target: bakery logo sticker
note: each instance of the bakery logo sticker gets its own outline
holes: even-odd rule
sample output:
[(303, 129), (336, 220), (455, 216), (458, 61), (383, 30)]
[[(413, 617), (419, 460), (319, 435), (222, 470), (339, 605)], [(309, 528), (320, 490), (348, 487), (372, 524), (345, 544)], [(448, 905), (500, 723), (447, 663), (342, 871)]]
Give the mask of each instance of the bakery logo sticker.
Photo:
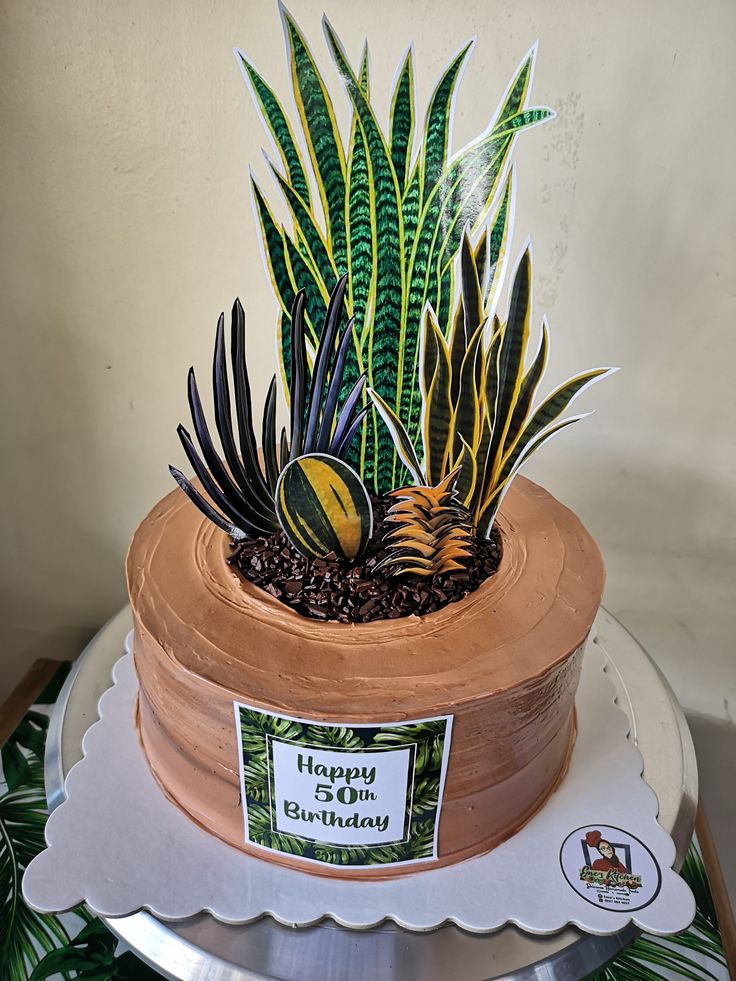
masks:
[(283, 852), (308, 861), (347, 867), (429, 861), (437, 857), (437, 839), (453, 716), (446, 716), (377, 726), (348, 723), (331, 725), (262, 711), (238, 702), (234, 703), (240, 761), (240, 777), (246, 841), (261, 848)]
[(560, 865), (567, 882), (585, 901), (602, 908), (617, 911), (642, 909), (653, 901), (661, 888), (661, 874), (659, 866), (651, 851), (636, 837), (621, 829), (605, 825), (595, 825), (576, 829), (565, 839), (560, 852)]

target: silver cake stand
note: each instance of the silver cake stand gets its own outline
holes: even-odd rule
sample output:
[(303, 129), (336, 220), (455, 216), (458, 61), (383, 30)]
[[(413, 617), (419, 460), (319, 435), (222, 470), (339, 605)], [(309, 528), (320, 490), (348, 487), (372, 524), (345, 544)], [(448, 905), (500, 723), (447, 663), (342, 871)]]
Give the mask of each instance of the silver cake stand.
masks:
[[(281, 979), (285, 981), (426, 981), (508, 979), (576, 981), (597, 970), (633, 941), (638, 932), (633, 926), (613, 936), (598, 937), (570, 928), (545, 937), (529, 935), (510, 925), (488, 936), (469, 934), (451, 924), (429, 933), (410, 933), (390, 923), (365, 932), (347, 930), (330, 921), (309, 928), (291, 929), (267, 917), (245, 926), (224, 925), (205, 913), (177, 923), (164, 922), (145, 912), (104, 921), (121, 942), (166, 977), (184, 981), (237, 981), (244, 979)], [(675, 841), (679, 870), (693, 834), (698, 794), (696, 760), (687, 722), (668, 684), (639, 643), (608, 612), (601, 610), (596, 622), (597, 636), (611, 663), (611, 675), (617, 687), (619, 703), (631, 719), (632, 735), (644, 759), (644, 775), (659, 799), (659, 821)], [(45, 777), (50, 810), (64, 800), (64, 779), (71, 766), (81, 758), (82, 735), (96, 719), (98, 698), (111, 684), (111, 668), (123, 653), (124, 638), (131, 626), (130, 609), (124, 609), (99, 632), (78, 659), (59, 696), (48, 732)]]

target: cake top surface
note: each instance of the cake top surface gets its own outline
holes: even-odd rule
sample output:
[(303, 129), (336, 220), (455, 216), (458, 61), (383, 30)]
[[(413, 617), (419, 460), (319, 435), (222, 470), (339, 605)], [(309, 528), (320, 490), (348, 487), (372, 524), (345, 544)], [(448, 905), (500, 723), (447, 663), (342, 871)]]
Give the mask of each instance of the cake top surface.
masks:
[(230, 547), (226, 538), (174, 491), (161, 501), (144, 520), (134, 536), (126, 562), (131, 600), (139, 628), (154, 637), (175, 664), (238, 695), (246, 677), (249, 699), (286, 710), (297, 691), (317, 718), (340, 712), (347, 718), (370, 711), (387, 718), (392, 709), (416, 712), (524, 683), (531, 684), (581, 645), (588, 634), (602, 594), (604, 572), (600, 552), (575, 515), (537, 485), (520, 476), (505, 499), (497, 522), (504, 553), (497, 573), (466, 598), (427, 615), (354, 624), (305, 618), (260, 588), (248, 583), (228, 561)]
[[(231, 539), (243, 590), (251, 580), (305, 619), (361, 621), (409, 615), (412, 603), (428, 612), (478, 589), (496, 570), (504, 543), (494, 528), (501, 504), (521, 466), (541, 445), (582, 417), (564, 414), (576, 396), (613, 369), (601, 368), (579, 373), (541, 399), (539, 393), (550, 347), (546, 320), (533, 341), (531, 245), (527, 239), (511, 264), (516, 187), (511, 155), (518, 136), (555, 115), (529, 101), (537, 45), (522, 58), (486, 128), (469, 145), (455, 151), (450, 142), (456, 90), (472, 44), (466, 45), (440, 75), (422, 118), (416, 103), (413, 46), (399, 65), (391, 97), (388, 128), (378, 122), (383, 110), (372, 103), (368, 46), (355, 66), (326, 17), (322, 28), (338, 79), (325, 79), (299, 26), (280, 5), (292, 85), (288, 107), (245, 54), (236, 49), (236, 58), (280, 161), (268, 167), (290, 218), (280, 225), (255, 177), (251, 188), (268, 274), (278, 301), (275, 336), (279, 363), (260, 414), (254, 410), (247, 362), (245, 314), (239, 299), (234, 302), (228, 331), (222, 314), (216, 328), (212, 373), (213, 425), (205, 412), (194, 368), (188, 375), (188, 397), (194, 435), (180, 425), (179, 438), (196, 480), (171, 467), (173, 478), (223, 539)], [(340, 132), (332, 95), (350, 106), (350, 127)], [(334, 588), (335, 579), (355, 584), (355, 591)]]

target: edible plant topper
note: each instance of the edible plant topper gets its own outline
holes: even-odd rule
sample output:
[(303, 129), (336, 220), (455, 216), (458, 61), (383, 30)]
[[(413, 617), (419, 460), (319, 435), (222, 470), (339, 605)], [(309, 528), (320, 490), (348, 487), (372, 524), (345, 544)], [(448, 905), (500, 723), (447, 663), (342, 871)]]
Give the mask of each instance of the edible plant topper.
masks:
[[(323, 78), (301, 29), (281, 5), (294, 107), (281, 100), (247, 55), (236, 49), (237, 60), (280, 161), (268, 163), (290, 219), (279, 225), (266, 194), (252, 177), (252, 197), (267, 271), (280, 307), (275, 328), (280, 372), (271, 379), (258, 431), (255, 423), (245, 351), (245, 314), (238, 299), (233, 306), (228, 370), (223, 315), (217, 325), (213, 370), (214, 421), (222, 452), (215, 447), (192, 368), (187, 391), (195, 438), (181, 425), (178, 434), (197, 481), (191, 481), (173, 466), (170, 472), (195, 505), (233, 540), (233, 559), (242, 573), (305, 616), (354, 622), (430, 611), (466, 595), (496, 570), (501, 551), (494, 519), (515, 474), (536, 449), (583, 416), (564, 414), (577, 395), (615, 368), (582, 371), (541, 399), (537, 398), (549, 354), (549, 327), (543, 319), (537, 345), (532, 342), (532, 247), (526, 241), (506, 283), (514, 226), (516, 181), (510, 157), (517, 137), (555, 115), (529, 101), (537, 45), (522, 59), (488, 125), (471, 144), (454, 151), (450, 141), (457, 86), (473, 44), (467, 43), (439, 75), (423, 116), (416, 107), (413, 45), (399, 64), (391, 96), (388, 128), (378, 123), (384, 108), (373, 106), (368, 46), (354, 64), (326, 17), (322, 26), (336, 77)], [(348, 132), (340, 132), (332, 99), (346, 99), (351, 115)], [(290, 424), (277, 434), (278, 377)], [(414, 608), (401, 599), (412, 588)], [(336, 603), (334, 586), (347, 584)]]

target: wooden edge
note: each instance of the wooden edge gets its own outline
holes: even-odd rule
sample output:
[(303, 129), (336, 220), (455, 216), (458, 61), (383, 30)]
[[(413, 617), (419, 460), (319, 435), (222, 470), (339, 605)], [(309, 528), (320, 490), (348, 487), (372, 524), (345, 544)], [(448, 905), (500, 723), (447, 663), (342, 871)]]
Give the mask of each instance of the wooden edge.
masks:
[(717, 916), (729, 973), (732, 978), (736, 978), (736, 923), (723, 876), (715, 845), (702, 803), (699, 800), (695, 826), (695, 830), (705, 866)]
[(57, 660), (43, 658), (35, 661), (25, 676), (0, 707), (0, 747), (4, 744), (20, 722), (27, 711), (48, 684), (64, 662)]

